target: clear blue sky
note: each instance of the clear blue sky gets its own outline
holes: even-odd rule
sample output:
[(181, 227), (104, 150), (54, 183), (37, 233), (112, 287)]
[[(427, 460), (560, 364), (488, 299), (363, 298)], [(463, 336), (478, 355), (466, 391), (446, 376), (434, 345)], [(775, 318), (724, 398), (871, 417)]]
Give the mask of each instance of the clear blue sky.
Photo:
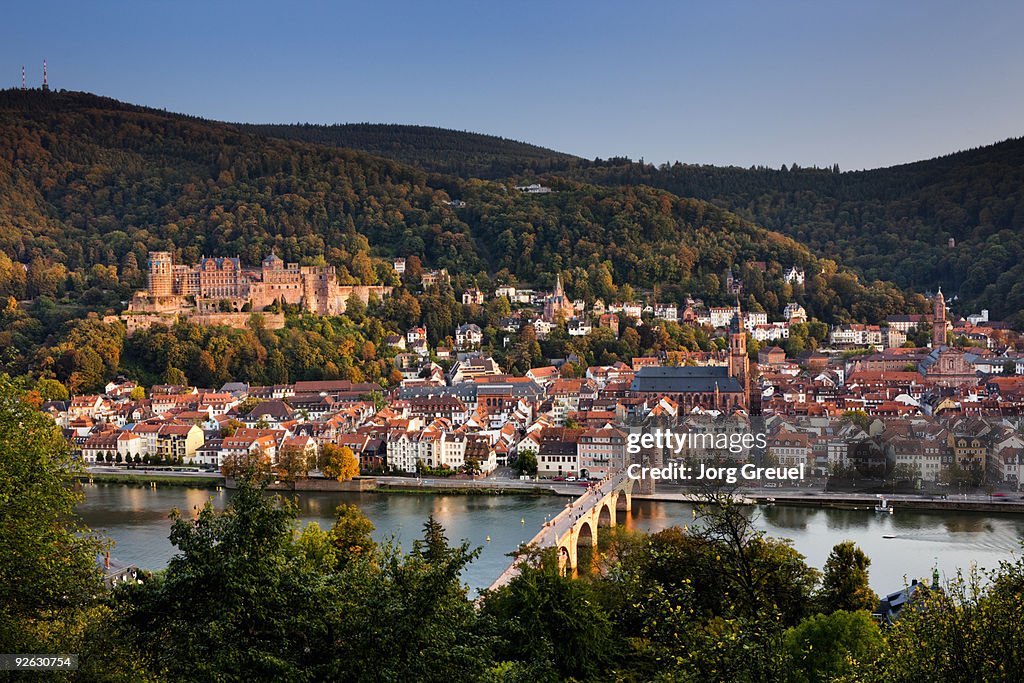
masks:
[(881, 166), (924, 158), (1024, 134), (1024, 2), (867, 1), (842, 2), (529, 2), (245, 2), (56, 2), (34, 0), (6, 5), (0, 43), (0, 88), (19, 84), (21, 64), (26, 64), (30, 84), (39, 85), (42, 58), (48, 59), (51, 87), (91, 91), (127, 101), (224, 120), (258, 122), (390, 122), (424, 124), (498, 134), (589, 157), (621, 154), (654, 162), (673, 160), (722, 164), (839, 164), (845, 169)]

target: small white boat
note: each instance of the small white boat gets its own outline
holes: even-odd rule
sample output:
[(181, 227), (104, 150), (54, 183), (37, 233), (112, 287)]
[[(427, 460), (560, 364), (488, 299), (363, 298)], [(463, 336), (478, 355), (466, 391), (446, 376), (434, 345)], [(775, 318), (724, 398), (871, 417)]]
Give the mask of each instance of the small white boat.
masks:
[(879, 496), (879, 503), (874, 507), (875, 513), (886, 514), (893, 514), (894, 510), (893, 506), (889, 505), (887, 500), (883, 497)]

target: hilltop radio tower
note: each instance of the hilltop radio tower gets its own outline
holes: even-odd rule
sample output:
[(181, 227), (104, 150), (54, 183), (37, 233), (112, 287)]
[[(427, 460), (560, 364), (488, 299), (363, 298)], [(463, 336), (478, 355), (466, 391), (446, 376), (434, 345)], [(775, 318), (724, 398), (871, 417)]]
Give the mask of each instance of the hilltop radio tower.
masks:
[(43, 61), (43, 81), (42, 88), (44, 92), (49, 90), (47, 78), (47, 66), (45, 58)]
[(23, 64), (21, 70), (21, 88), (23, 91), (27, 89), (26, 84), (25, 68)]

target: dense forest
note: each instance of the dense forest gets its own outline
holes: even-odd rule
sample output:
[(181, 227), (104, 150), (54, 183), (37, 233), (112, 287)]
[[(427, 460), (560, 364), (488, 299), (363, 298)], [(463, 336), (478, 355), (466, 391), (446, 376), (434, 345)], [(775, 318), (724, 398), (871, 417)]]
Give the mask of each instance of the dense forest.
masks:
[[(803, 168), (796, 164), (778, 169), (682, 164), (656, 166), (621, 158), (585, 160), (531, 147), (532, 157), (503, 140), (442, 129), (395, 126), (355, 126), (349, 134), (324, 135), (319, 141), (362, 149), (429, 170), (463, 176), (503, 177), (499, 170), (521, 182), (558, 175), (609, 186), (646, 185), (670, 191), (677, 196), (704, 200), (733, 212), (758, 225), (792, 237), (818, 255), (855, 269), (865, 280), (884, 279), (921, 292), (934, 291), (938, 284), (958, 298), (953, 305), (965, 313), (988, 307), (996, 317), (1024, 324), (1024, 160), (1024, 139), (1013, 139), (924, 161), (864, 171), (842, 172), (837, 168)], [(316, 130), (345, 130), (349, 127), (276, 126), (266, 131), (276, 136), (316, 141)], [(466, 169), (463, 156), (472, 148), (477, 168)], [(418, 150), (431, 150), (428, 159)], [(359, 136), (354, 130), (371, 132)]]
[(268, 136), (359, 150), (419, 167), (428, 171), (470, 178), (501, 179), (520, 174), (536, 174), (569, 170), (582, 162), (577, 157), (526, 143), (490, 135), (426, 126), (360, 123), (327, 125), (305, 124), (235, 124), (240, 130)]
[(989, 308), (995, 317), (1024, 322), (1024, 143), (1024, 139), (1011, 139), (997, 144), (911, 164), (859, 172), (793, 167), (776, 170), (764, 168), (743, 169), (678, 164), (659, 167), (633, 163), (593, 166), (578, 173), (585, 180), (613, 185), (642, 184), (666, 189), (681, 196), (700, 198), (728, 209), (768, 229), (779, 231), (806, 245), (822, 257), (833, 259), (858, 270), (866, 278), (884, 278), (919, 291), (933, 291), (939, 285), (960, 299), (959, 307), (965, 311)]
[[(362, 329), (354, 338), (357, 347), (380, 346), (383, 336), (419, 322), (427, 323), (434, 344), (452, 335), (459, 322), (474, 321), (487, 328), (489, 350), (504, 348), (495, 333), (501, 310), (464, 310), (457, 300), (462, 287), (518, 282), (546, 289), (561, 272), (570, 295), (590, 301), (642, 298), (681, 302), (692, 293), (712, 305), (732, 303), (725, 281), (729, 268), (744, 281), (743, 306), (778, 316), (789, 301), (797, 301), (820, 320), (877, 322), (889, 313), (925, 309), (924, 300), (883, 281), (865, 282), (832, 261), (819, 259), (798, 242), (708, 203), (645, 186), (608, 186), (553, 176), (549, 195), (522, 194), (510, 183), (442, 175), (355, 151), (240, 132), (233, 126), (123, 104), (84, 93), (0, 91), (0, 273), (2, 368), (14, 374), (43, 373), (84, 389), (120, 370), (105, 357), (104, 371), (74, 338), (81, 318), (119, 313), (133, 290), (144, 286), (148, 251), (172, 250), (178, 263), (193, 264), (203, 255), (238, 255), (244, 263), (257, 263), (272, 249), (288, 261), (335, 266), (343, 283), (402, 285), (389, 260), (407, 256), (411, 266), (397, 300), (375, 310), (387, 328)], [(234, 359), (255, 357), (260, 363), (236, 365), (254, 381), (287, 375), (294, 379), (333, 375), (387, 379), (386, 358), (308, 354), (290, 331), (264, 336), (258, 348), (243, 331), (213, 335), (173, 332), (186, 349), (151, 359), (113, 327), (87, 339), (120, 339), (124, 367), (155, 377), (175, 367), (192, 379), (218, 378), (235, 365), (218, 361), (218, 373), (210, 373), (209, 360), (227, 357), (217, 347), (232, 346)], [(672, 329), (627, 343), (598, 341), (575, 351), (583, 359), (613, 358), (651, 348), (707, 346), (707, 342)], [(333, 333), (351, 336), (362, 322), (357, 311), (349, 322), (291, 321), (288, 330), (304, 330), (314, 347), (325, 323)], [(416, 277), (424, 268), (448, 268), (452, 287), (423, 292)], [(796, 264), (808, 270), (807, 285), (796, 288), (782, 281), (783, 268)], [(532, 340), (523, 340), (514, 367), (525, 369), (528, 357), (541, 360)], [(288, 359), (287, 368), (265, 366), (276, 347)], [(548, 344), (546, 350), (557, 354), (568, 350), (564, 344)]]
[(707, 490), (697, 496), (693, 524), (646, 535), (619, 528), (600, 535), (597, 553), (584, 548), (578, 578), (561, 574), (553, 548), (520, 547), (517, 557), (519, 573), (503, 586), (473, 600), (460, 574), (480, 553), (466, 542), (453, 542), (432, 516), (406, 545), (374, 542), (372, 524), (354, 505), (339, 505), (332, 527), (300, 526), (296, 505), (265, 493), (266, 473), (244, 474), (226, 509), (172, 510), (170, 538), (176, 550), (167, 567), (107, 591), (95, 560), (110, 544), (84, 526), (72, 510), (83, 494), (66, 477), (77, 468), (58, 429), (15, 384), (0, 375), (0, 470), (9, 474), (0, 483), (0, 648), (9, 653), (78, 653), (78, 669), (53, 680), (110, 681), (420, 681), (455, 682), (660, 681), (810, 682), (1019, 681), (1022, 675), (1024, 563), (1019, 557), (991, 570), (924, 584), (892, 624), (876, 622), (868, 613), (878, 602), (869, 582), (870, 558), (851, 541), (837, 544), (819, 571), (786, 541), (765, 536), (726, 491)]

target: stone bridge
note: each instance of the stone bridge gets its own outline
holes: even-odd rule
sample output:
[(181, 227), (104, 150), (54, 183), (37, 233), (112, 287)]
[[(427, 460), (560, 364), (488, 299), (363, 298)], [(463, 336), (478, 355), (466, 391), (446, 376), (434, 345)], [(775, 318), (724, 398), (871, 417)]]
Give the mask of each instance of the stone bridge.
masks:
[[(598, 529), (614, 527), (617, 522), (617, 513), (622, 511), (628, 516), (632, 510), (632, 491), (635, 480), (621, 472), (609, 476), (592, 485), (581, 495), (572, 501), (557, 515), (546, 523), (528, 543), (540, 548), (553, 547), (558, 548), (559, 566), (564, 573), (574, 571), (578, 565), (578, 551), (581, 544), (588, 547), (597, 547)], [(518, 573), (515, 560), (489, 588), (496, 589), (506, 584)]]

